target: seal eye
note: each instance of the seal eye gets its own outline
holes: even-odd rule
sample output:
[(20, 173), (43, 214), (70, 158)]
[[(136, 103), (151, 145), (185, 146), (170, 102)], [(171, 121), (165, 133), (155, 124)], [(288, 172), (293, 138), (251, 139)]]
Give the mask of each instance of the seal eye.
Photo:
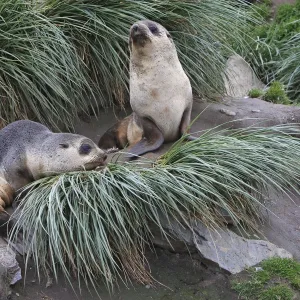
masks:
[(69, 145), (67, 144), (62, 143), (58, 145), (60, 146), (60, 147), (65, 149), (69, 147)]
[(158, 29), (156, 25), (149, 25), (148, 27), (149, 29), (153, 34), (158, 33)]
[(82, 154), (89, 154), (92, 148), (89, 144), (83, 144), (80, 146), (79, 153)]

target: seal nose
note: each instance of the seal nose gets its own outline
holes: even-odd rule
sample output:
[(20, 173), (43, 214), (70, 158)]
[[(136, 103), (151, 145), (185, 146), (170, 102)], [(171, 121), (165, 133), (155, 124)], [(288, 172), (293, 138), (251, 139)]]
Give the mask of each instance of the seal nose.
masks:
[(132, 32), (137, 32), (139, 28), (140, 27), (136, 24), (135, 23), (132, 27)]

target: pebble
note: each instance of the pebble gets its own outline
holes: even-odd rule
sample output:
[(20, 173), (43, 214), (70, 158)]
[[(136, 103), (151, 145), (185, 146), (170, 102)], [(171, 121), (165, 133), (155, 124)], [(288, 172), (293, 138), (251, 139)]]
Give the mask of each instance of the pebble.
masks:
[(252, 110), (251, 112), (255, 113), (259, 113), (261, 111), (259, 110)]
[(258, 272), (259, 271), (263, 271), (263, 268), (261, 267), (255, 267), (255, 271)]
[(225, 114), (229, 116), (235, 116), (236, 114), (236, 112), (225, 109), (220, 109), (220, 112)]
[(145, 287), (146, 289), (150, 289), (150, 285), (146, 285)]
[(16, 296), (19, 297), (20, 296), (19, 293), (16, 293)]

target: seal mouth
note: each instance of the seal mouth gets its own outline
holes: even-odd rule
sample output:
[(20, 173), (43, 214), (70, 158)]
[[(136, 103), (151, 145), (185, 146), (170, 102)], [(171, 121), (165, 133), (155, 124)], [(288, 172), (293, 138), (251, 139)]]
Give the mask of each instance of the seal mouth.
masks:
[(96, 167), (101, 167), (106, 165), (107, 164), (106, 157), (107, 159), (107, 155), (103, 155), (105, 156), (100, 159), (84, 164), (83, 168), (86, 170), (92, 170), (98, 168)]

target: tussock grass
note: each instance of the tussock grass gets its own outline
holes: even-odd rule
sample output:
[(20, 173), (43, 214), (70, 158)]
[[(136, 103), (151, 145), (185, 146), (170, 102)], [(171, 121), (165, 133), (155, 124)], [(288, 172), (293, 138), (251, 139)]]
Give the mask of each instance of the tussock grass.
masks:
[(292, 259), (275, 257), (262, 261), (260, 264), (261, 270), (255, 272), (255, 268), (249, 268), (247, 271), (247, 277), (242, 279), (238, 278), (231, 282), (233, 289), (238, 292), (243, 299), (254, 299), (265, 300), (282, 299), (289, 300), (296, 299), (299, 294), (294, 292), (299, 291), (300, 275), (300, 263)]
[[(282, 45), (281, 51), (281, 55), (282, 59), (276, 62), (276, 75), (282, 83), (286, 84), (288, 95), (298, 103), (300, 100), (300, 88), (299, 90), (300, 82), (300, 67), (299, 63), (300, 57), (300, 32), (291, 37), (288, 41)], [(300, 19), (296, 22), (300, 23)]]
[(155, 162), (151, 168), (145, 168), (139, 163), (110, 164), (102, 171), (90, 171), (70, 173), (38, 180), (26, 187), (24, 197), (16, 212), (18, 219), (11, 235), (12, 242), (21, 232), (28, 252), (27, 258), (32, 255), (38, 269), (50, 268), (56, 277), (60, 269), (70, 281), (73, 275), (85, 283), (95, 285), (100, 276), (111, 289), (118, 278), (127, 281), (132, 278), (145, 284), (152, 281), (144, 256), (144, 249), (151, 241), (150, 223), (157, 224), (162, 233), (168, 236), (160, 222), (160, 214), (174, 218), (187, 227), (193, 218), (199, 219), (207, 226), (213, 229), (223, 226), (224, 218), (221, 211), (225, 210), (240, 229), (255, 228), (260, 215), (259, 208), (263, 203), (267, 189), (271, 188), (284, 193), (289, 189), (298, 192), (298, 179), (300, 175), (300, 140), (288, 134), (300, 134), (298, 127), (290, 125), (283, 125), (269, 128), (250, 128), (241, 130), (207, 131), (197, 140), (185, 143), (181, 140), (174, 144), (172, 148)]
[(27, 1), (17, 0), (1, 0), (0, 5), (1, 20), (0, 25), (0, 118), (1, 126), (16, 120), (26, 118), (35, 118), (42, 122), (54, 125), (57, 121), (63, 118), (66, 124), (73, 122), (73, 115), (79, 110), (87, 110), (87, 101), (80, 101), (87, 97), (84, 91), (90, 90), (87, 82), (84, 69), (81, 67), (82, 63), (76, 52), (74, 47), (59, 28), (43, 15), (33, 9)]
[(247, 52), (248, 47), (244, 42), (244, 27), (259, 21), (242, 0), (209, 0), (197, 1), (165, 0), (161, 1), (147, 0), (140, 1), (130, 0), (123, 1), (111, 0), (72, 0), (68, 1), (50, 0), (41, 1), (1, 0), (0, 5), (2, 21), (0, 25), (0, 71), (1, 89), (0, 94), (2, 98), (0, 102), (2, 126), (17, 119), (29, 117), (52, 126), (57, 126), (57, 120), (64, 120), (62, 125), (72, 126), (77, 112), (86, 112), (90, 106), (96, 111), (101, 107), (124, 104), (128, 95), (128, 39), (130, 26), (138, 20), (146, 18), (156, 21), (167, 27), (174, 39), (180, 59), (191, 80), (196, 94), (210, 97), (224, 92), (223, 72), (227, 55), (233, 52), (231, 44), (234, 43)]

